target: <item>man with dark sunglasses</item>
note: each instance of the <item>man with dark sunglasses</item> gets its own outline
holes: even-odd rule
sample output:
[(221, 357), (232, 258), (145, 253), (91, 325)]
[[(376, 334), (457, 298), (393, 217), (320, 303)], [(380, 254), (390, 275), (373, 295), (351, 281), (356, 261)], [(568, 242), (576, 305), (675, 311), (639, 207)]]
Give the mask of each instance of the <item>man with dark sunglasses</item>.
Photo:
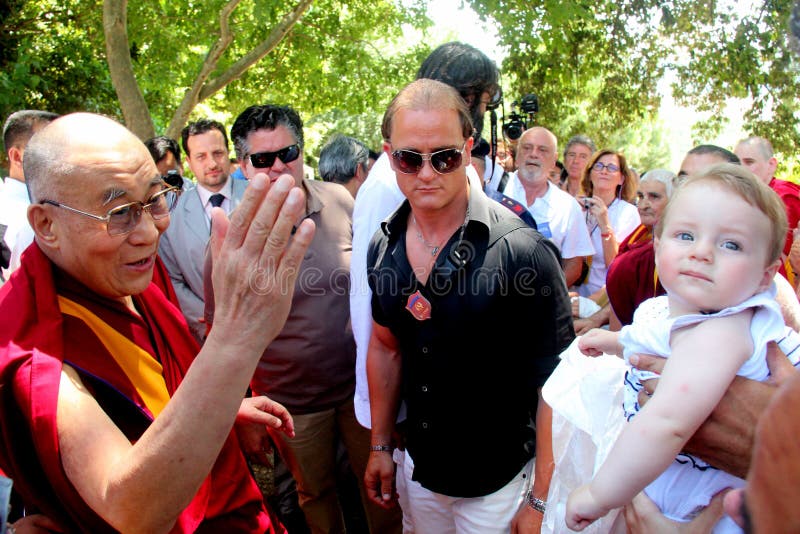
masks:
[[(251, 383), (254, 396), (266, 394), (285, 405), (294, 417), (296, 435), (292, 438), (257, 425), (239, 434), (245, 451), (256, 464), (266, 462), (265, 453), (274, 444), (296, 481), (300, 506), (312, 532), (344, 532), (343, 516), (336, 490), (336, 450), (340, 439), (344, 443), (352, 469), (361, 483), (368, 459), (369, 431), (357, 423), (353, 408), (355, 349), (349, 314), (349, 266), (352, 243), (352, 196), (335, 183), (304, 179), (303, 154), (304, 144), (303, 123), (294, 108), (280, 105), (255, 105), (244, 110), (236, 119), (231, 129), (231, 138), (242, 170), (248, 179), (263, 171), (271, 181), (289, 173), (306, 195), (301, 217), (295, 223), (309, 218), (316, 225), (316, 235), (299, 270), (293, 301), (285, 326), (263, 354)], [(400, 514), (396, 511), (387, 511), (365, 499), (364, 506), (371, 532), (391, 533), (400, 531)], [(206, 321), (213, 321), (213, 294), (207, 293)], [(258, 287), (260, 280), (256, 275), (252, 281)]]
[(189, 166), (196, 179), (196, 185), (183, 193), (172, 213), (172, 221), (160, 242), (159, 253), (168, 271), (182, 311), (195, 338), (202, 344), (205, 338), (207, 327), (203, 320), (204, 306), (203, 268), (206, 247), (211, 232), (211, 208), (218, 206), (229, 215), (239, 203), (247, 185), (247, 181), (233, 180), (229, 174), (230, 169), (228, 139), (224, 126), (219, 122), (207, 119), (201, 119), (187, 125), (182, 131), (182, 142)]
[[(99, 115), (78, 113), (59, 118), (33, 136), (26, 150), (24, 168), (32, 202), (28, 212), (36, 237), (9, 283), (0, 288), (0, 414), (5, 430), (0, 438), (0, 469), (12, 478), (25, 503), (58, 524), (57, 532), (230, 532), (258, 534), (284, 532), (270, 517), (231, 427), (252, 421), (279, 426), (292, 433), (291, 417), (283, 406), (265, 398), (242, 399), (260, 355), (282, 326), (293, 293), (279, 284), (293, 284), (297, 269), (313, 236), (313, 223), (305, 222), (291, 232), (305, 198), (287, 175), (270, 187), (264, 175), (255, 177), (232, 221), (220, 209), (214, 211), (214, 252), (218, 326), (200, 350), (177, 309), (151, 281), (159, 240), (170, 223), (168, 189), (143, 143), (122, 125)], [(249, 282), (258, 265), (272, 265), (270, 273), (259, 273), (264, 285), (257, 293)], [(264, 317), (264, 323), (254, 327), (252, 317)]]
[[(553, 466), (549, 407), (542, 401), (540, 389), (558, 362), (558, 356), (573, 338), (569, 300), (555, 245), (507, 210), (488, 198), (466, 178), (472, 146), (472, 122), (464, 101), (453, 88), (436, 80), (420, 79), (405, 87), (391, 102), (383, 118), (384, 152), (388, 155), (399, 187), (407, 199), (383, 224), (370, 243), (367, 259), (372, 300), (373, 324), (367, 361), (372, 437), (365, 485), (371, 499), (385, 507), (394, 506), (395, 471), (393, 458), (395, 423), (401, 401), (407, 403), (406, 438), (403, 466), (396, 474), (405, 484), (404, 517), (416, 532), (463, 533), (539, 532)], [(536, 436), (528, 423), (536, 421)]]

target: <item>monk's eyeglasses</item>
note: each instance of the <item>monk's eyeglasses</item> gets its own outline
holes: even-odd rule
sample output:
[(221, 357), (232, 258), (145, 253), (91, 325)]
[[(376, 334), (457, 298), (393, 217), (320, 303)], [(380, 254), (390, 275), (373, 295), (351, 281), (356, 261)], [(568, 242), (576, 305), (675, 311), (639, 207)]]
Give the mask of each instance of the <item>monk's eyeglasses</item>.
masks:
[(94, 215), (52, 200), (41, 200), (39, 204), (48, 204), (74, 212), (106, 223), (107, 231), (110, 236), (115, 236), (127, 234), (133, 231), (141, 220), (142, 212), (147, 211), (155, 221), (167, 217), (174, 206), (182, 190), (175, 187), (167, 187), (153, 195), (145, 202), (135, 201), (113, 208), (104, 216)]

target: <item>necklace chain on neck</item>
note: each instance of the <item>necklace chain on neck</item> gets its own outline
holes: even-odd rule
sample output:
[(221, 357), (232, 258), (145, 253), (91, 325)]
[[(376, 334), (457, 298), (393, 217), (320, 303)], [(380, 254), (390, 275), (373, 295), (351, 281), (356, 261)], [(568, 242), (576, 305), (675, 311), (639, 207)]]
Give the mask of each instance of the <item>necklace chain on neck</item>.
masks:
[[(436, 257), (440, 251), (442, 246), (448, 238), (446, 237), (437, 244), (431, 244), (425, 239), (417, 222), (415, 216), (412, 211), (412, 218), (415, 228), (415, 232), (418, 239), (431, 253), (431, 257)], [(469, 219), (469, 207), (467, 207), (464, 221), (460, 228), (459, 241), (463, 240), (463, 236), (466, 225)]]

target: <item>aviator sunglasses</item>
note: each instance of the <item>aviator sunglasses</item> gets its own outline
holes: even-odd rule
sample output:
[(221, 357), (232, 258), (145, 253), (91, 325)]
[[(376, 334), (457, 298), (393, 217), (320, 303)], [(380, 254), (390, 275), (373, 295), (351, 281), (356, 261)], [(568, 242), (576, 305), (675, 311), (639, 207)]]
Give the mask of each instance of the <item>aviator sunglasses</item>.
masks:
[(425, 161), (430, 161), (432, 169), (439, 174), (446, 174), (451, 173), (461, 166), (462, 162), (462, 154), (465, 148), (466, 141), (461, 149), (451, 148), (445, 149), (430, 153), (420, 153), (410, 150), (396, 150), (391, 153), (392, 158), (398, 171), (405, 174), (414, 174), (419, 172), (423, 166)]
[(269, 151), (254, 153), (249, 156), (251, 164), (256, 168), (268, 168), (274, 165), (276, 158), (285, 164), (295, 161), (299, 157), (300, 149), (298, 144), (294, 144), (277, 151), (269, 152)]

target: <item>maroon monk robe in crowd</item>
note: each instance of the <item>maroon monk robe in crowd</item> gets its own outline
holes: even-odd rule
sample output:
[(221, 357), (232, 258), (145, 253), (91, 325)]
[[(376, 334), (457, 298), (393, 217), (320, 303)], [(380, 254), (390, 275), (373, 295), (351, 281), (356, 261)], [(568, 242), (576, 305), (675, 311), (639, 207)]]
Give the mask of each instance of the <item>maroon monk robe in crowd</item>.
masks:
[[(153, 383), (161, 390), (162, 404), (175, 392), (198, 350), (180, 312), (153, 283), (133, 299), (140, 317), (119, 302), (99, 297), (54, 266), (34, 243), (26, 253), (20, 268), (0, 290), (0, 429), (0, 466), (14, 481), (27, 506), (50, 517), (69, 529), (96, 533), (114, 530), (89, 508), (69, 481), (62, 467), (56, 425), (56, 409), (62, 361), (75, 368), (102, 408), (133, 443), (146, 430), (153, 418), (152, 384), (142, 383), (141, 377), (131, 378), (119, 364), (126, 357), (108, 343), (109, 335), (123, 345), (139, 347), (139, 362), (161, 370)], [(283, 528), (269, 516), (257, 487), (248, 470), (235, 434), (231, 431), (211, 472), (188, 507), (181, 513), (172, 532), (243, 532), (247, 533), (284, 532)], [(66, 297), (70, 306), (88, 311), (102, 321), (92, 323), (60, 309), (59, 297)]]
[(634, 311), (640, 303), (649, 298), (665, 294), (665, 290), (657, 279), (655, 265), (652, 234), (645, 226), (640, 225), (620, 246), (618, 255), (609, 267), (606, 282), (606, 291), (611, 305), (615, 314), (623, 326), (632, 323)]

